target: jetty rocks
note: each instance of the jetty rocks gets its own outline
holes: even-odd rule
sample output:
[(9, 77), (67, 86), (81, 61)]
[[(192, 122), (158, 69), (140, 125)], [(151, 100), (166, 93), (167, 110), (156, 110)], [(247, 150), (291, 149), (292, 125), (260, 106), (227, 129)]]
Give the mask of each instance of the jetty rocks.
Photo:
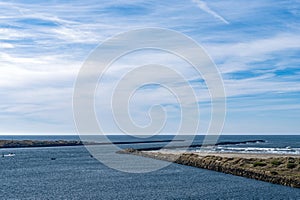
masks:
[(260, 158), (259, 155), (255, 158), (245, 158), (248, 156), (242, 157), (219, 156), (211, 155), (202, 155), (191, 153), (173, 154), (175, 153), (164, 153), (152, 151), (140, 151), (133, 149), (126, 149), (117, 153), (124, 153), (147, 157), (171, 162), (184, 165), (206, 169), (244, 177), (268, 182), (298, 188), (300, 188), (300, 157), (292, 157), (284, 156), (280, 157), (276, 156), (277, 157)]

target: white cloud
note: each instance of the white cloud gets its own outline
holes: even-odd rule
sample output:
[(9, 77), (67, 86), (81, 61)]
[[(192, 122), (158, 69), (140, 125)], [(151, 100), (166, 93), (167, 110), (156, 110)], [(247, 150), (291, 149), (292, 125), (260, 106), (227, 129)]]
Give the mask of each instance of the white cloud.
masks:
[[(227, 1), (209, 1), (193, 0), (193, 2), (179, 2), (163, 1), (160, 5), (154, 2), (141, 0), (132, 2), (120, 1), (102, 1), (100, 5), (98, 1), (86, 2), (78, 1), (54, 3), (50, 2), (41, 2), (41, 4), (26, 4), (18, 1), (10, 2), (0, 2), (1, 13), (0, 22), (3, 26), (0, 30), (1, 47), (0, 60), (0, 89), (1, 93), (0, 108), (9, 114), (0, 116), (2, 123), (1, 130), (18, 129), (13, 125), (15, 121), (19, 127), (26, 127), (30, 130), (41, 130), (45, 127), (50, 130), (68, 129), (72, 123), (64, 118), (72, 118), (71, 103), (73, 83), (79, 68), (89, 53), (100, 42), (120, 32), (135, 28), (148, 27), (148, 26), (170, 28), (186, 33), (198, 42), (203, 43), (208, 52), (216, 62), (224, 76), (226, 89), (228, 97), (238, 97), (244, 95), (254, 95), (266, 93), (287, 93), (299, 92), (299, 72), (284, 78), (276, 76), (275, 71), (290, 66), (292, 61), (294, 69), (298, 67), (298, 58), (286, 59), (285, 54), (280, 52), (298, 50), (300, 45), (299, 29), (293, 18), (288, 18), (288, 10), (285, 16), (279, 15), (279, 11), (285, 11), (285, 3), (272, 4), (260, 1), (249, 2)], [(148, 56), (138, 55), (141, 63), (146, 64), (153, 61), (160, 64), (167, 64), (177, 69), (185, 67), (183, 63), (161, 54)], [(130, 57), (118, 66), (121, 68), (111, 70), (105, 83), (108, 87), (102, 92), (107, 93), (116, 78), (131, 67), (133, 63)], [(162, 98), (171, 104), (175, 103), (173, 98), (161, 91), (154, 92), (140, 91), (142, 95), (138, 99), (142, 108), (143, 98), (147, 99), (151, 102), (157, 102)], [(246, 71), (261, 70), (255, 78), (242, 78), (238, 80), (232, 78), (227, 74)], [(203, 85), (192, 83), (193, 87), (198, 91), (197, 97), (200, 102), (206, 101), (210, 98)], [(267, 59), (279, 58), (275, 65), (262, 70), (252, 62), (262, 62), (266, 64)], [(146, 11), (132, 16), (126, 8), (137, 5)], [(191, 81), (198, 78), (192, 71), (184, 70), (185, 76)], [(52, 125), (46, 125), (48, 121), (57, 123), (61, 119), (66, 124)], [(293, 4), (291, 13), (297, 16), (295, 12), (298, 8), (297, 4)], [(163, 81), (175, 82), (179, 88), (182, 84), (171, 78)], [(221, 23), (211, 23), (216, 19), (230, 26), (225, 26)], [(34, 119), (36, 123), (30, 125), (30, 119)], [(277, 109), (275, 105), (269, 109)], [(124, 10), (114, 9), (124, 7)], [(40, 118), (43, 122), (37, 123)], [(254, 106), (259, 109), (259, 105)], [(30, 117), (26, 122), (26, 117)]]
[(1, 48), (4, 49), (10, 49), (15, 47), (13, 44), (9, 43), (0, 43), (0, 50)]
[(205, 12), (220, 20), (226, 24), (230, 24), (226, 19), (221, 16), (216, 12), (214, 11), (210, 8), (207, 6), (209, 5), (205, 4), (207, 3), (201, 0), (191, 0), (195, 3), (196, 3), (199, 8)]
[(213, 57), (217, 59), (224, 60), (234, 58), (239, 58), (246, 59), (246, 61), (252, 60), (252, 61), (270, 54), (280, 51), (291, 49), (298, 49), (300, 45), (300, 37), (298, 33), (281, 32), (281, 33), (271, 37), (267, 38), (261, 38), (250, 40), (246, 40), (242, 42), (237, 43), (217, 44), (207, 44), (205, 45), (208, 51)]

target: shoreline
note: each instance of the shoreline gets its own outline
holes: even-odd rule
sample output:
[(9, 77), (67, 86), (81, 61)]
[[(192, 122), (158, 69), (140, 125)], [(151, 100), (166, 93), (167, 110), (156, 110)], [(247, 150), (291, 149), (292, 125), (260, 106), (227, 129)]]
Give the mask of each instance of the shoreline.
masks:
[(0, 140), (0, 149), (23, 148), (43, 147), (55, 147), (74, 146), (80, 146), (84, 144), (80, 141), (71, 141), (59, 140), (55, 141), (33, 140)]
[(170, 154), (175, 154), (177, 155), (185, 153), (190, 153), (195, 154), (201, 157), (210, 156), (230, 157), (237, 158), (259, 158), (263, 159), (272, 158), (291, 157), (300, 158), (300, 154), (291, 154), (285, 153), (287, 154), (281, 153), (282, 154), (276, 153), (250, 153), (228, 152), (194, 152), (178, 151), (166, 150), (168, 151), (162, 150), (158, 150), (156, 151), (142, 151), (145, 152), (161, 153)]
[(131, 154), (175, 163), (189, 166), (211, 170), (215, 171), (244, 177), (286, 186), (300, 188), (300, 155), (274, 154), (254, 154), (252, 153), (248, 155), (244, 153), (187, 153), (167, 151), (141, 151), (134, 149), (125, 149), (116, 153), (127, 154)]

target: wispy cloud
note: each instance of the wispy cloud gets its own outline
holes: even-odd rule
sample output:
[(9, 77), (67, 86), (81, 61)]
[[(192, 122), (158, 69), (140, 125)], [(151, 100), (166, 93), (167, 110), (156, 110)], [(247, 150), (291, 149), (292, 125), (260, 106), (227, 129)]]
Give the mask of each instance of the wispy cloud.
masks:
[(206, 3), (206, 2), (199, 0), (191, 0), (195, 3), (196, 3), (199, 8), (205, 12), (220, 20), (226, 24), (230, 24), (227, 20), (216, 12), (211, 9)]
[[(246, 119), (255, 122), (255, 117), (265, 112), (270, 116), (280, 110), (282, 116), (290, 120), (289, 130), (300, 130), (297, 120), (290, 116), (300, 114), (298, 101), (300, 89), (299, 52), (300, 30), (298, 26), (300, 6), (298, 0), (284, 1), (279, 1), (275, 4), (269, 0), (263, 1), (242, 2), (233, 0), (223, 1), (205, 1), (201, 0), (185, 1), (163, 1), (159, 4), (155, 1), (138, 0), (134, 1), (102, 1), (100, 5), (97, 0), (87, 1), (53, 1), (42, 2), (32, 1), (24, 2), (18, 0), (14, 1), (0, 2), (1, 15), (0, 20), (0, 97), (0, 132), (44, 132), (45, 126), (48, 131), (75, 132), (72, 120), (72, 88), (78, 71), (87, 56), (99, 43), (116, 34), (136, 28), (151, 27), (170, 28), (184, 33), (203, 45), (222, 73), (228, 97), (229, 115), (240, 120)], [(140, 63), (145, 64), (157, 63), (166, 65), (182, 71), (190, 83), (197, 91), (197, 98), (200, 103), (209, 101), (209, 94), (202, 79), (194, 73), (184, 61), (172, 57), (160, 52), (154, 53), (145, 52), (137, 55), (129, 56), (116, 63), (115, 68), (111, 68), (108, 72), (102, 93), (109, 92), (119, 76)], [(152, 102), (158, 103), (163, 99), (166, 106), (175, 114), (177, 110), (175, 99), (164, 91), (149, 88), (145, 90), (140, 90), (135, 100), (136, 105), (133, 118), (141, 120), (146, 116), (148, 107), (144, 105), (146, 96), (148, 104)], [(251, 128), (245, 120), (243, 127), (236, 127), (233, 121), (228, 127), (227, 132), (234, 130), (244, 132)], [(249, 111), (249, 107), (252, 111), (253, 117), (237, 117)], [(274, 117), (274, 124), (285, 126), (284, 122)], [(164, 81), (173, 82), (179, 87), (183, 86), (179, 81), (169, 79)], [(176, 125), (178, 121), (174, 114), (172, 123)], [(109, 109), (102, 114), (108, 116)], [(206, 116), (207, 107), (205, 104), (204, 111)], [(264, 123), (259, 124), (263, 130)]]

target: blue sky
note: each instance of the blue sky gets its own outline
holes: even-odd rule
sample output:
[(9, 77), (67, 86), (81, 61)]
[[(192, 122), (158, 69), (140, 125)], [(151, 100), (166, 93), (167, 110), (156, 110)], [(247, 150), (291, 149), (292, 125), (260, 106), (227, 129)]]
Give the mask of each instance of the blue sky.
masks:
[[(216, 64), (223, 77), (227, 98), (227, 115), (223, 133), (260, 134), (289, 134), (300, 133), (300, 25), (300, 0), (282, 1), (265, 0), (249, 1), (214, 1), (189, 0), (185, 1), (103, 1), (36, 1), (0, 1), (0, 32), (0, 134), (33, 134), (76, 133), (72, 112), (72, 92), (77, 73), (90, 52), (106, 39), (124, 31), (147, 27), (159, 27), (172, 29), (183, 33), (200, 43)], [(159, 52), (144, 52), (143, 55), (133, 56), (131, 58), (141, 57), (176, 66), (185, 64)], [(160, 102), (160, 93), (155, 95), (156, 87), (143, 89), (139, 95), (152, 97), (151, 101), (167, 105), (175, 115), (178, 111), (175, 101)], [(204, 93), (199, 98), (199, 103), (203, 110), (202, 119), (205, 125), (210, 116), (207, 110), (208, 104)], [(137, 104), (133, 113), (133, 119), (143, 119), (145, 108)], [(128, 57), (115, 64), (121, 70), (132, 62)], [(196, 86), (204, 88), (202, 80), (192, 76)], [(172, 117), (170, 126), (178, 124), (178, 118)], [(114, 129), (108, 120), (107, 127), (114, 133)], [(142, 125), (146, 121), (141, 120)]]

